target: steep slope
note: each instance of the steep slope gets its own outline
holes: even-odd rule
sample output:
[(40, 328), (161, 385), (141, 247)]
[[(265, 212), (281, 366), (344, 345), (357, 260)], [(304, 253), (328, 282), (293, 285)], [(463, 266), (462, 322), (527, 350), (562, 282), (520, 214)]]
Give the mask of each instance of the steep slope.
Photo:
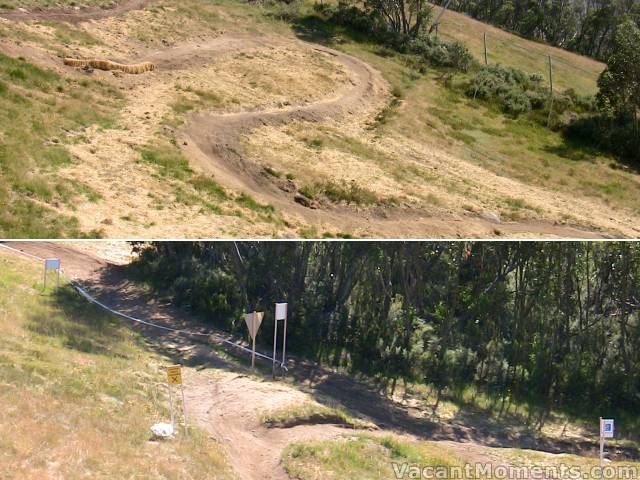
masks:
[[(568, 149), (558, 133), (525, 125), (451, 94), (436, 71), (420, 73), (404, 55), (382, 52), (380, 46), (343, 37), (338, 30), (323, 40), (329, 47), (299, 40), (308, 37), (301, 25), (275, 20), (271, 7), (225, 2), (159, 0), (149, 5), (125, 2), (87, 22), (85, 17), (94, 11), (63, 12), (72, 23), (39, 19), (47, 12), (20, 13), (20, 21), (0, 20), (0, 51), (7, 55), (6, 67), (0, 74), (9, 88), (0, 95), (15, 103), (25, 94), (23, 83), (35, 90), (21, 108), (27, 118), (36, 114), (44, 119), (34, 129), (20, 128), (27, 141), (19, 142), (12, 130), (12, 115), (1, 120), (8, 137), (31, 148), (7, 150), (7, 175), (0, 196), (11, 208), (0, 216), (0, 230), (7, 236), (43, 236), (174, 237), (241, 237), (342, 236), (387, 237), (577, 237), (638, 236), (638, 175), (617, 167), (613, 159)], [(105, 58), (126, 63), (155, 61), (157, 70), (140, 75), (78, 70), (62, 65), (61, 56)], [(581, 58), (552, 53), (583, 72), (569, 83), (592, 82), (598, 66), (580, 67)], [(449, 30), (444, 23), (440, 35), (475, 34), (470, 22)], [(509, 53), (503, 57), (525, 68), (528, 56)], [(505, 33), (510, 42), (529, 53), (535, 47)], [(96, 110), (82, 115), (75, 110), (83, 103), (95, 104)], [(298, 17), (302, 23), (310, 6), (302, 3)], [(37, 82), (19, 79), (33, 70)]]

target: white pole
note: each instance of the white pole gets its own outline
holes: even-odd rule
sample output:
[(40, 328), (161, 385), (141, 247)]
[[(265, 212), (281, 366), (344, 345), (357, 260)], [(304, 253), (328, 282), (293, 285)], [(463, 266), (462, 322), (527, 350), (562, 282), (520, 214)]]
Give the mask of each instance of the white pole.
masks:
[[(274, 325), (273, 346), (272, 367), (272, 375), (275, 380), (276, 375), (275, 371), (276, 367), (276, 361), (277, 339), (277, 334), (278, 318), (277, 320), (275, 313), (274, 316)], [(276, 306), (276, 310), (277, 312), (277, 308)]]
[(600, 454), (599, 458), (600, 462), (600, 475), (602, 479), (603, 473), (604, 450), (604, 445), (603, 424), (603, 420), (601, 416), (600, 419)]
[(282, 363), (283, 371), (285, 366), (286, 358), (286, 336), (287, 328), (288, 308), (288, 302), (285, 308), (284, 328), (283, 335), (283, 346), (282, 359)]
[(182, 383), (181, 383), (182, 403), (183, 408), (184, 426), (185, 437), (188, 437), (187, 422), (186, 404), (185, 400), (184, 387)]
[(174, 411), (173, 406), (172, 389), (170, 384), (168, 384), (169, 391), (170, 407), (171, 422), (172, 426), (173, 432), (175, 432)]
[(254, 371), (255, 369), (255, 357), (256, 343), (255, 336), (256, 338), (255, 331), (256, 313), (254, 310), (252, 320), (252, 361), (251, 366)]
[(44, 268), (43, 285), (44, 285), (43, 288), (44, 289), (46, 290), (47, 272), (46, 264), (46, 260), (45, 259)]

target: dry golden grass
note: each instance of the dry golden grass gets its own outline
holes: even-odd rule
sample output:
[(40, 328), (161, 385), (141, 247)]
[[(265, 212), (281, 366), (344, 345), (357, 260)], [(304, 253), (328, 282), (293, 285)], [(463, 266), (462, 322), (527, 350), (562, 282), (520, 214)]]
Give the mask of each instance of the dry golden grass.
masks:
[(161, 367), (170, 361), (147, 352), (138, 337), (122, 322), (89, 305), (69, 287), (42, 291), (40, 267), (31, 261), (2, 251), (0, 256), (0, 408), (3, 413), (0, 423), (0, 461), (3, 467), (2, 478), (14, 479), (69, 478), (167, 478), (184, 479), (229, 478), (228, 468), (219, 446), (194, 427), (190, 439), (179, 438), (169, 442), (150, 441), (150, 426), (158, 420), (167, 421), (168, 407)]

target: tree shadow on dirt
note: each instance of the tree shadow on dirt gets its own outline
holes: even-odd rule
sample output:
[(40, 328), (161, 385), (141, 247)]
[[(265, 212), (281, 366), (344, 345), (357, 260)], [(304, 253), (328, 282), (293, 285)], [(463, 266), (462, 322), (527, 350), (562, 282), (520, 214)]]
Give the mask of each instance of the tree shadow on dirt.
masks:
[[(333, 371), (308, 361), (289, 356), (287, 376), (299, 384), (308, 386), (315, 399), (321, 403), (339, 404), (355, 416), (369, 419), (382, 428), (401, 433), (408, 433), (426, 440), (451, 440), (461, 442), (472, 442), (493, 447), (525, 448), (556, 453), (572, 453), (580, 455), (594, 455), (597, 450), (595, 442), (578, 442), (544, 437), (516, 422), (495, 421), (487, 415), (478, 417), (478, 412), (463, 407), (452, 419), (435, 421), (429, 417), (430, 407), (411, 408), (397, 402), (380, 392), (376, 386), (356, 379), (352, 376)], [(133, 329), (141, 334), (149, 348), (167, 357), (173, 362), (198, 369), (215, 368), (243, 374), (250, 372), (250, 356), (231, 345), (242, 341), (225, 332), (217, 331), (209, 324), (186, 310), (174, 307), (168, 299), (163, 299), (128, 280), (124, 268), (110, 265), (104, 268), (95, 280), (84, 282), (82, 286), (92, 295), (109, 307), (125, 314), (165, 327), (185, 330), (203, 335), (191, 335), (173, 332), (129, 320)], [(614, 458), (640, 458), (635, 448), (621, 448), (614, 454)], [(258, 360), (256, 374), (261, 374), (267, 379), (271, 378), (271, 363)]]
[[(120, 317), (121, 321), (129, 324), (133, 330), (139, 333), (142, 340), (148, 348), (166, 357), (174, 363), (198, 369), (214, 368), (227, 370), (237, 373), (247, 373), (248, 369), (230, 346), (225, 355), (219, 353), (224, 346), (220, 338), (232, 337), (214, 328), (211, 324), (182, 308), (175, 307), (169, 299), (161, 297), (129, 280), (126, 266), (108, 264), (93, 278), (76, 284), (105, 306), (130, 318)], [(105, 310), (89, 303), (74, 293), (78, 301), (94, 309)], [(106, 314), (112, 320), (114, 315)]]

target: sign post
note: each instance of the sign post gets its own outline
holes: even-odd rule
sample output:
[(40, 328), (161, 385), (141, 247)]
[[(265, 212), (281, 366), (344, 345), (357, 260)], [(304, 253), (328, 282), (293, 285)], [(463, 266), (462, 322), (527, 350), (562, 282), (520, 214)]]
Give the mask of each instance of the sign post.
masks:
[(181, 365), (174, 365), (167, 368), (167, 376), (168, 382), (171, 417), (171, 422), (173, 430), (175, 431), (175, 418), (173, 406), (173, 402), (172, 385), (180, 385), (182, 398), (184, 425), (185, 436), (188, 436), (187, 427), (187, 417), (183, 383), (182, 378)]
[(254, 312), (244, 315), (245, 321), (252, 339), (252, 361), (251, 363), (252, 369), (255, 369), (255, 365), (256, 341), (257, 332), (261, 324), (265, 312)]
[(286, 344), (286, 331), (288, 308), (288, 303), (275, 303), (274, 330), (274, 341), (273, 346), (272, 369), (273, 378), (275, 378), (276, 357), (277, 349), (277, 339), (278, 321), (283, 321), (284, 328), (283, 335), (283, 358), (282, 363), (284, 367)]
[(48, 271), (52, 270), (57, 272), (56, 286), (59, 287), (60, 283), (60, 273), (61, 263), (60, 259), (45, 259), (44, 264), (44, 272), (43, 285), (46, 290), (47, 275)]
[(601, 476), (602, 474), (603, 465), (604, 459), (604, 452), (605, 438), (614, 438), (614, 419), (604, 419), (600, 417), (600, 464)]

